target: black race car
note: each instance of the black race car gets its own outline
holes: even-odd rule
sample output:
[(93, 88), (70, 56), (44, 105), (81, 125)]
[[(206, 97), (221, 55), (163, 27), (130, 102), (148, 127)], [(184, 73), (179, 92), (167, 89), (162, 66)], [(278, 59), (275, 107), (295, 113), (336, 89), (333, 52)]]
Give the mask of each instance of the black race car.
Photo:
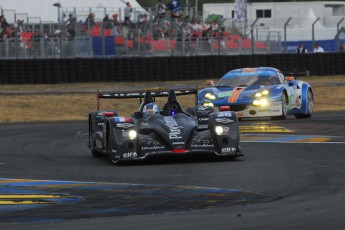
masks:
[[(89, 136), (88, 145), (94, 157), (105, 155), (109, 157), (110, 162), (114, 163), (126, 160), (144, 159), (151, 156), (164, 156), (173, 155), (181, 156), (193, 154), (209, 154), (221, 157), (237, 157), (241, 155), (238, 120), (235, 112), (227, 111), (214, 112), (213, 107), (199, 106), (193, 106), (184, 110), (178, 101), (176, 95), (198, 94), (196, 89), (178, 90), (171, 89), (163, 91), (129, 92), (97, 93), (98, 98), (140, 98), (140, 106), (139, 111), (135, 112), (129, 117), (121, 117), (116, 111), (108, 110), (99, 110), (99, 102), (98, 105), (98, 110), (89, 113)], [(155, 98), (164, 96), (168, 96), (166, 103), (163, 105), (161, 111), (155, 103)]]

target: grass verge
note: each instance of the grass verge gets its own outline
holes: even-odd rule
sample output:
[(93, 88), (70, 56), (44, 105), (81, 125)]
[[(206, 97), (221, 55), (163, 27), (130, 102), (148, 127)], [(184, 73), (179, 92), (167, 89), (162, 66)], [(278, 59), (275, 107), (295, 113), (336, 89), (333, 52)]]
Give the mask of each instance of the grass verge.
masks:
[[(89, 112), (96, 109), (96, 90), (115, 90), (144, 89), (150, 88), (167, 87), (174, 85), (186, 85), (191, 87), (197, 85), (203, 85), (205, 81), (201, 80), (198, 81), (172, 82), (138, 82), (130, 83), (122, 82), (118, 83), (114, 82), (106, 83), (86, 83), (46, 85), (0, 85), (0, 123), (32, 122), (49, 121), (87, 121), (87, 117)], [(313, 85), (315, 103), (314, 108), (315, 112), (322, 111), (345, 111), (345, 76), (324, 76), (322, 77), (304, 77), (299, 79), (309, 82)], [(131, 99), (107, 100), (105, 99), (101, 101), (101, 109), (110, 109), (119, 111), (120, 115), (127, 116), (139, 108), (139, 99)], [(184, 107), (190, 106), (195, 103), (194, 96), (183, 96), (178, 98)], [(167, 98), (157, 98), (157, 103), (160, 107)], [(15, 92), (41, 92), (38, 94), (19, 94)], [(10, 92), (14, 92), (14, 94), (6, 94)]]

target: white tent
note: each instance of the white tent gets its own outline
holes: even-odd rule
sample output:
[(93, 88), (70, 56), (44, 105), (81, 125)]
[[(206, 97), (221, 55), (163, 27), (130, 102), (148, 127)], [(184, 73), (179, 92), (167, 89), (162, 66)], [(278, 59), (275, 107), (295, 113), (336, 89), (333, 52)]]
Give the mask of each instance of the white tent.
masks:
[[(16, 14), (21, 13), (27, 13), (29, 17), (40, 17), (42, 21), (50, 21), (57, 22), (58, 16), (58, 9), (55, 5), (54, 7), (53, 4), (58, 3), (61, 5), (61, 9), (66, 8), (78, 7), (91, 8), (123, 8), (126, 6), (125, 2), (130, 2), (133, 8), (141, 8), (141, 7), (136, 0), (0, 0), (0, 9), (5, 13), (14, 10)], [(13, 23), (13, 18), (15, 17), (5, 15), (10, 23)]]
[[(303, 28), (311, 28), (313, 23), (317, 20), (317, 18), (313, 10), (310, 8), (308, 11), (308, 12), (305, 16), (303, 21), (300, 23), (300, 27)], [(321, 23), (319, 19), (315, 24), (314, 27), (317, 28), (322, 28), (324, 27)]]

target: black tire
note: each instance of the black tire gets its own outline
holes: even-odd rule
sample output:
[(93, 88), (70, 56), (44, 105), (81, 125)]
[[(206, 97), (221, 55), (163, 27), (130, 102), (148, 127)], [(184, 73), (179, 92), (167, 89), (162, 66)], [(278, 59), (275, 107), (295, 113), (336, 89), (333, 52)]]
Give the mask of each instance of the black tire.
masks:
[(92, 156), (96, 158), (99, 158), (104, 156), (102, 153), (96, 150), (91, 150)]
[(106, 145), (106, 153), (110, 162), (110, 163), (114, 164), (118, 162), (117, 161), (115, 158), (115, 153), (112, 152), (112, 143), (110, 137), (111, 137), (109, 129), (109, 127), (107, 127), (108, 131), (107, 129)]
[(272, 120), (282, 120), (286, 119), (287, 115), (287, 97), (285, 93), (283, 91), (282, 96), (282, 115), (278, 116), (271, 117)]
[(102, 153), (98, 151), (93, 149), (94, 146), (93, 145), (92, 136), (94, 133), (92, 126), (92, 124), (90, 120), (89, 123), (89, 135), (88, 146), (91, 150), (91, 153), (93, 157), (98, 158), (103, 156), (103, 154)]
[(308, 118), (312, 117), (313, 112), (314, 100), (312, 91), (309, 89), (307, 93), (307, 102), (306, 100), (307, 106), (306, 104), (307, 109), (307, 113), (305, 114), (297, 114), (296, 113), (295, 118), (299, 119)]

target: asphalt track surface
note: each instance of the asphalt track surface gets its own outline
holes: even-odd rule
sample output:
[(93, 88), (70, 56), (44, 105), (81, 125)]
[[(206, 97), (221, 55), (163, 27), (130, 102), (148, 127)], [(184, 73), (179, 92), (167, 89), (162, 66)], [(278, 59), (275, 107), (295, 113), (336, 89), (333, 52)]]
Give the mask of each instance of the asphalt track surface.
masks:
[(93, 158), (86, 145), (87, 131), (87, 122), (67, 122), (57, 123), (0, 125), (0, 229), (162, 229), (338, 229), (345, 229), (345, 120), (342, 112), (316, 114), (310, 119), (295, 119), (291, 117), (283, 121), (257, 120), (244, 120), (240, 122), (242, 146), (244, 157), (233, 160), (220, 161), (205, 157), (184, 159), (159, 159), (120, 165), (112, 165), (104, 158)]

